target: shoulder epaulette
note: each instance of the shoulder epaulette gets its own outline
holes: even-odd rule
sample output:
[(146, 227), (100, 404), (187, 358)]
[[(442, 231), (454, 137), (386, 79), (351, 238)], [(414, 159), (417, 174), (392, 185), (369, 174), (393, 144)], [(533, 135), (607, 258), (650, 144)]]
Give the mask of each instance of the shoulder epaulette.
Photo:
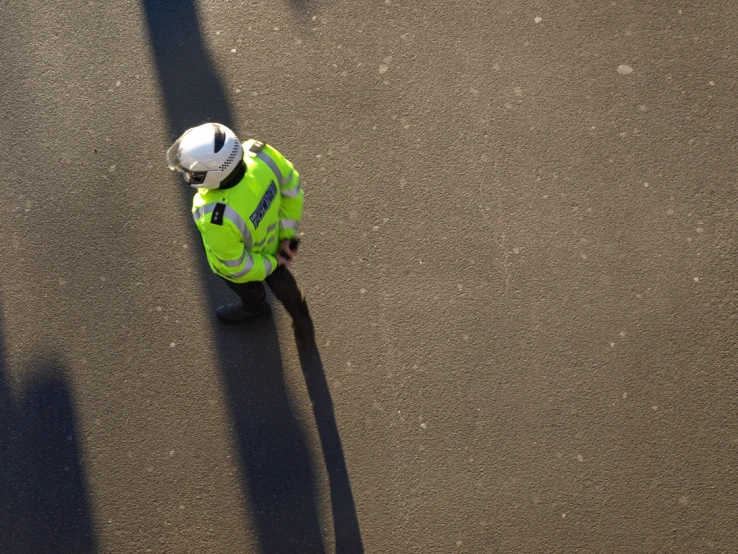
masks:
[(257, 154), (263, 150), (266, 145), (264, 142), (258, 141), (254, 141), (251, 146), (250, 145), (249, 151), (255, 154)]
[(224, 213), (226, 208), (226, 204), (218, 202), (212, 212), (210, 223), (217, 225), (223, 225), (223, 221)]

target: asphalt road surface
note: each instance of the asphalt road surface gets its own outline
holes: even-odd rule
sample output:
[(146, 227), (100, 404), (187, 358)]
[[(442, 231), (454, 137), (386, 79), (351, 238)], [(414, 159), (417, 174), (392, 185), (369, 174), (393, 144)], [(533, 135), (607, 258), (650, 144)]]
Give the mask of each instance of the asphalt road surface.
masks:
[[(738, 552), (737, 243), (738, 3), (718, 0), (518, 1), (159, 0), (57, 2), (0, 2), (0, 166), (5, 184), (0, 202), (0, 546), (1, 554), (186, 553), (673, 553)], [(316, 321), (320, 353), (299, 357), (286, 312), (236, 328), (220, 325), (213, 310), (233, 296), (207, 269), (189, 212), (192, 193), (165, 167), (164, 152), (179, 133), (206, 120), (229, 124), (243, 140), (254, 137), (276, 145), (301, 171), (306, 198), (302, 250), (294, 268)]]

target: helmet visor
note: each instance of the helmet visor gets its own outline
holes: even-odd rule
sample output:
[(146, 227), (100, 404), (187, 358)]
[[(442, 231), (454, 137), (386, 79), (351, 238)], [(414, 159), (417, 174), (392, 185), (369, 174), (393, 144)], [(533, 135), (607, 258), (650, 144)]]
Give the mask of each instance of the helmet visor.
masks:
[(166, 155), (167, 163), (168, 167), (172, 170), (181, 172), (185, 172), (187, 171), (181, 164), (179, 156), (180, 147), (184, 138), (188, 133), (184, 133), (167, 151)]
[(206, 171), (191, 171), (182, 165), (179, 155), (180, 147), (185, 137), (189, 131), (187, 131), (168, 149), (166, 155), (168, 167), (172, 170), (181, 173), (188, 184), (193, 185), (199, 185), (204, 183), (208, 172)]

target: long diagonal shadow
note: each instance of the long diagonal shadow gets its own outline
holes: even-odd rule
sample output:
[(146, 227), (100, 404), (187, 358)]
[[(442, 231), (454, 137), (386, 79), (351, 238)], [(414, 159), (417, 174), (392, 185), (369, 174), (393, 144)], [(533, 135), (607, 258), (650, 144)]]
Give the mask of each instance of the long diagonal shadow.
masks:
[[(250, 501), (261, 550), (267, 553), (308, 553), (325, 551), (318, 518), (312, 464), (305, 437), (291, 408), (285, 384), (276, 328), (272, 320), (262, 319), (238, 327), (218, 326), (217, 343), (223, 377), (237, 434), (244, 479), (244, 492)], [(206, 121), (219, 121), (239, 132), (230, 111), (227, 97), (205, 48), (193, 0), (142, 0), (172, 138), (190, 127)], [(336, 532), (337, 552), (363, 552), (360, 535), (342, 452), (339, 464), (327, 463), (335, 522), (344, 521), (347, 510), (353, 523)], [(341, 446), (331, 407), (330, 417), (316, 411), (322, 444), (333, 452)], [(200, 263), (203, 281), (214, 285), (206, 287), (213, 312), (228, 291), (224, 284), (216, 281), (201, 254)], [(313, 388), (318, 391), (317, 397), (330, 400), (323, 377), (323, 384)], [(191, 199), (183, 186), (183, 203), (189, 207)], [(192, 243), (200, 243), (193, 225)], [(334, 491), (334, 484), (342, 484), (339, 494)], [(305, 375), (309, 386), (315, 380)], [(331, 460), (340, 458), (332, 454)]]
[(317, 350), (310, 352), (300, 352), (300, 361), (318, 430), (329, 480), (336, 546), (336, 552), (343, 554), (363, 553), (363, 545), (346, 463), (340, 438), (338, 431), (331, 397), (320, 356)]
[(34, 376), (23, 384), (20, 391), (12, 394), (6, 374), (4, 350), (0, 340), (0, 551), (4, 554), (36, 554), (46, 552), (72, 552), (80, 554), (94, 554), (97, 549), (93, 528), (85, 474), (79, 453), (77, 423), (69, 386), (62, 365), (51, 359), (34, 364)]

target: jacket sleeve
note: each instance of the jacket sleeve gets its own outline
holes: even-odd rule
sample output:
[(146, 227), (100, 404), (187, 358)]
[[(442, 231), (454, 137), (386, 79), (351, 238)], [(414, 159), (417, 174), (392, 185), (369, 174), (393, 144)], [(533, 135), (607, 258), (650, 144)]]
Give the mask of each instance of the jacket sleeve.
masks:
[[(233, 282), (242, 283), (256, 281), (263, 281), (277, 266), (277, 259), (271, 255), (251, 252), (247, 251), (239, 232), (232, 224), (214, 225), (207, 223), (202, 223), (198, 225), (211, 269), (217, 274)], [(202, 228), (207, 225), (207, 229)]]
[(280, 189), (279, 232), (278, 237), (279, 241), (295, 238), (297, 234), (299, 224), (302, 220), (303, 206), (303, 192), (300, 185), (300, 175), (291, 162), (274, 149), (270, 149), (276, 156), (283, 175), (283, 183)]

